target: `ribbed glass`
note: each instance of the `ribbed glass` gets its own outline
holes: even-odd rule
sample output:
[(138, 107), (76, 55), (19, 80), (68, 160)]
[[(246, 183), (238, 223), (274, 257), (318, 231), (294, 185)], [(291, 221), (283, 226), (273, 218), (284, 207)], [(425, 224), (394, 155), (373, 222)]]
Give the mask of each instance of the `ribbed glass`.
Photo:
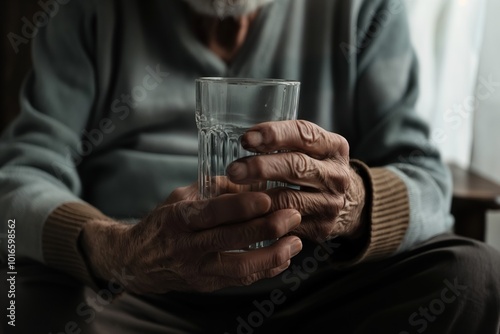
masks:
[[(226, 191), (228, 182), (226, 169), (230, 163), (238, 159), (255, 154), (241, 148), (241, 137), (250, 128), (259, 123), (271, 121), (293, 120), (297, 118), (300, 83), (295, 81), (266, 79), (262, 80), (231, 78), (201, 78), (196, 81), (196, 121), (198, 129), (199, 146), (198, 167), (198, 173), (199, 189), (201, 198), (211, 198), (220, 195)], [(283, 183), (272, 180), (268, 180), (260, 183), (247, 185), (239, 185), (231, 184), (231, 192), (240, 191), (262, 191), (270, 188), (284, 186)], [(264, 241), (249, 246), (250, 249), (264, 247), (274, 241)]]

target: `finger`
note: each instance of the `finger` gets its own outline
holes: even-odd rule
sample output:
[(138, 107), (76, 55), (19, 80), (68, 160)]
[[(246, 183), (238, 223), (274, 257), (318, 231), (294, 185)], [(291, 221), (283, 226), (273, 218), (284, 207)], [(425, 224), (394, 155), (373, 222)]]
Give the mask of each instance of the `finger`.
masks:
[(297, 152), (284, 153), (260, 155), (244, 158), (231, 163), (228, 167), (227, 172), (231, 181), (237, 183), (246, 184), (250, 184), (265, 180), (269, 180), (285, 182), (305, 187), (314, 188), (323, 191), (344, 193), (348, 187), (350, 182), (349, 173), (349, 166), (334, 160), (318, 160), (310, 157), (305, 154)]
[(322, 242), (335, 236), (349, 236), (353, 234), (357, 226), (342, 219), (334, 219), (334, 220), (311, 216), (303, 217), (303, 222), (289, 234), (295, 235), (302, 239), (302, 238), (318, 242)]
[[(278, 267), (257, 272), (244, 277), (235, 277), (215, 276), (201, 277), (194, 285), (195, 290), (199, 292), (205, 292), (209, 293), (226, 288), (230, 287), (243, 286), (248, 286), (262, 279), (267, 278), (271, 278), (276, 276), (280, 274), (288, 268), (291, 262), (289, 259), (288, 261)], [(163, 280), (158, 282), (164, 282)], [(189, 289), (193, 291), (193, 288)]]
[(308, 216), (303, 218), (303, 223), (291, 232), (290, 234), (300, 237), (301, 239), (305, 239), (310, 240), (314, 242), (321, 242), (331, 238), (334, 236), (342, 235), (346, 235), (347, 233), (346, 229), (347, 227), (332, 220), (320, 219), (318, 217)]
[(300, 120), (298, 121), (286, 121), (262, 123), (252, 128), (242, 136), (242, 146), (246, 149), (253, 152), (266, 153), (274, 152), (280, 150), (289, 150), (302, 152), (314, 158), (321, 159), (340, 156), (345, 157), (349, 157), (349, 146), (347, 140), (342, 136), (327, 131), (315, 124), (307, 121)]
[(260, 182), (256, 184), (238, 184), (233, 182), (226, 176), (215, 176), (210, 181), (211, 193), (211, 197), (214, 197), (230, 193), (238, 193), (254, 191), (258, 191), (265, 190), (268, 182)]
[(345, 205), (345, 195), (328, 194), (323, 192), (309, 192), (285, 188), (274, 188), (266, 191), (266, 193), (271, 197), (271, 211), (287, 209), (294, 209), (300, 212), (303, 217), (311, 216), (326, 220), (334, 220), (338, 215), (340, 211)]
[(317, 192), (307, 192), (284, 188), (276, 188), (267, 191), (271, 198), (272, 202), (271, 210), (281, 210), (284, 208), (293, 208), (300, 212), (302, 216), (301, 224), (292, 230), (291, 234), (313, 241), (324, 240), (336, 235), (349, 235), (355, 226), (351, 224), (345, 224), (351, 220), (342, 218), (344, 213), (349, 212), (344, 209), (346, 201), (345, 196), (339, 195), (328, 194)]
[(184, 223), (187, 230), (193, 231), (209, 229), (219, 225), (230, 224), (230, 223), (246, 221), (262, 216), (268, 212), (271, 205), (271, 201), (268, 195), (258, 192), (248, 192), (239, 194), (227, 194), (212, 199), (197, 201), (185, 201), (174, 204), (166, 214), (165, 221), (171, 221), (173, 218), (180, 222)]
[[(274, 268), (264, 270), (242, 277), (230, 277), (218, 275), (198, 275), (197, 277), (186, 280), (182, 279), (176, 282), (172, 282), (172, 274), (170, 270), (160, 267), (148, 273), (148, 281), (141, 282), (141, 291), (145, 293), (165, 293), (169, 291), (184, 291), (213, 292), (225, 288), (239, 286), (248, 286), (262, 279), (275, 277), (287, 269), (292, 261), (289, 260), (284, 263)], [(166, 286), (165, 282), (169, 282)]]
[[(230, 193), (239, 193), (247, 191), (252, 191), (254, 190), (251, 185), (245, 185), (237, 184), (233, 182), (226, 176), (216, 176), (211, 179), (211, 186), (215, 191), (214, 197), (217, 196)], [(164, 204), (172, 204), (181, 201), (186, 200), (190, 201), (201, 200), (199, 192), (198, 181), (188, 186), (176, 188), (170, 195), (167, 199)]]
[(277, 241), (272, 245), (267, 247), (245, 252), (215, 252), (211, 260), (207, 261), (201, 269), (201, 274), (206, 275), (221, 276), (235, 278), (245, 278), (254, 274), (280, 267), (285, 264), (293, 257), (297, 255), (302, 249), (302, 243), (298, 237), (292, 236), (288, 236)]
[(279, 210), (269, 215), (256, 219), (242, 223), (226, 225), (216, 228), (199, 232), (193, 236), (193, 245), (203, 252), (225, 251), (241, 249), (246, 249), (250, 244), (265, 240), (272, 240), (277, 239), (285, 235), (299, 226), (301, 221), (301, 215), (295, 210)]

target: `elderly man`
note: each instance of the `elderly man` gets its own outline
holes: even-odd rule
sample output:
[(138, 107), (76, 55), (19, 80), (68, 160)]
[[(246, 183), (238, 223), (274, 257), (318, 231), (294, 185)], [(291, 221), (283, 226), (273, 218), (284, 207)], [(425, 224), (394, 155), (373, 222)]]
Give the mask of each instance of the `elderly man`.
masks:
[[(452, 221), (449, 211), (451, 180), (435, 149), (428, 143), (428, 129), (413, 110), (417, 95), (417, 66), (408, 35), (404, 6), (400, 0), (247, 0), (91, 1), (76, 0), (65, 2), (34, 42), (34, 69), (27, 79), (21, 94), (22, 113), (6, 131), (0, 146), (1, 222), (15, 221), (17, 267), (16, 328), (25, 333), (310, 333), (325, 331), (343, 333), (497, 333), (500, 326), (499, 255), (487, 245), (451, 235)], [(197, 161), (197, 142), (194, 115), (194, 79), (204, 76), (298, 79), (302, 85), (299, 121), (263, 123), (249, 130), (242, 138), (243, 148), (256, 152), (287, 151), (279, 155), (262, 155), (232, 163), (228, 169), (228, 179), (239, 184), (271, 179), (298, 185), (264, 192), (228, 193), (207, 201), (196, 198)], [(227, 252), (257, 241), (280, 238), (270, 247), (244, 252)], [(8, 252), (2, 247), (2, 257), (6, 262)]]

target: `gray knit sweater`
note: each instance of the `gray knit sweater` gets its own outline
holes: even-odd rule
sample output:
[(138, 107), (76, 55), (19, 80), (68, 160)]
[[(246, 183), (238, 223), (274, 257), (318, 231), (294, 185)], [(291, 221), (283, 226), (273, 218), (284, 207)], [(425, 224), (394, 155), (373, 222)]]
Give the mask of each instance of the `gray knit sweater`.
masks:
[[(414, 106), (417, 95), (417, 64), (410, 42), (403, 1), (373, 0), (278, 0), (261, 11), (236, 59), (228, 66), (204, 46), (193, 32), (188, 9), (181, 0), (72, 0), (39, 32), (33, 46), (34, 69), (25, 82), (21, 95), (22, 113), (5, 132), (0, 144), (0, 233), (6, 233), (7, 219), (16, 219), (17, 259), (33, 259), (72, 274), (87, 282), (91, 280), (77, 244), (82, 225), (88, 219), (99, 215), (120, 219), (140, 219), (177, 187), (195, 183), (197, 175), (197, 140), (194, 112), (194, 79), (203, 76), (220, 76), (293, 79), (302, 82), (299, 116), (346, 137), (351, 146), (351, 158), (364, 161), (356, 165), (366, 182), (370, 214), (371, 236), (366, 247), (352, 258), (353, 263), (404, 251), (437, 234), (450, 230), (452, 221), (449, 211), (451, 183), (449, 174), (428, 139), (428, 127), (415, 113)], [(1, 255), (5, 261), (7, 249), (2, 246)]]

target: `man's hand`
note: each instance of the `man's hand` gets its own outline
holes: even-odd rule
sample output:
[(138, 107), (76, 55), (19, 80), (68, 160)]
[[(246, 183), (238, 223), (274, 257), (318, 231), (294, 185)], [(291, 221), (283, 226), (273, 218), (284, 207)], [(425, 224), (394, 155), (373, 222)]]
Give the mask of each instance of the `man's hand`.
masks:
[(284, 121), (259, 124), (248, 131), (242, 138), (242, 146), (249, 151), (260, 153), (283, 152), (274, 154), (264, 154), (241, 159), (228, 166), (228, 174), (231, 181), (240, 184), (252, 183), (264, 180), (281, 181), (300, 186), (300, 190), (285, 188), (272, 189), (266, 192), (272, 197), (272, 210), (291, 208), (298, 210), (303, 217), (302, 223), (292, 234), (315, 241), (326, 240), (335, 236), (341, 236), (354, 239), (364, 234), (366, 227), (363, 223), (362, 214), (365, 201), (365, 191), (363, 180), (349, 165), (349, 145), (343, 136), (328, 132), (316, 125), (306, 121)]
[[(112, 270), (121, 272), (122, 268), (129, 274), (136, 277), (124, 288), (135, 293), (164, 293), (172, 290), (210, 292), (227, 287), (249, 285), (261, 279), (273, 277), (287, 269), (290, 263), (290, 259), (302, 250), (302, 242), (295, 236), (284, 236), (300, 224), (301, 216), (295, 209), (288, 209), (271, 212), (271, 198), (264, 193), (252, 192), (236, 194), (226, 194), (210, 200), (195, 200), (197, 191), (195, 186), (176, 189), (164, 204), (159, 206), (138, 224), (129, 226), (119, 223), (93, 221), (86, 224), (83, 231), (82, 246), (95, 275), (106, 280), (112, 279)], [(283, 237), (270, 247), (246, 252), (226, 252), (247, 247), (250, 243)]]

